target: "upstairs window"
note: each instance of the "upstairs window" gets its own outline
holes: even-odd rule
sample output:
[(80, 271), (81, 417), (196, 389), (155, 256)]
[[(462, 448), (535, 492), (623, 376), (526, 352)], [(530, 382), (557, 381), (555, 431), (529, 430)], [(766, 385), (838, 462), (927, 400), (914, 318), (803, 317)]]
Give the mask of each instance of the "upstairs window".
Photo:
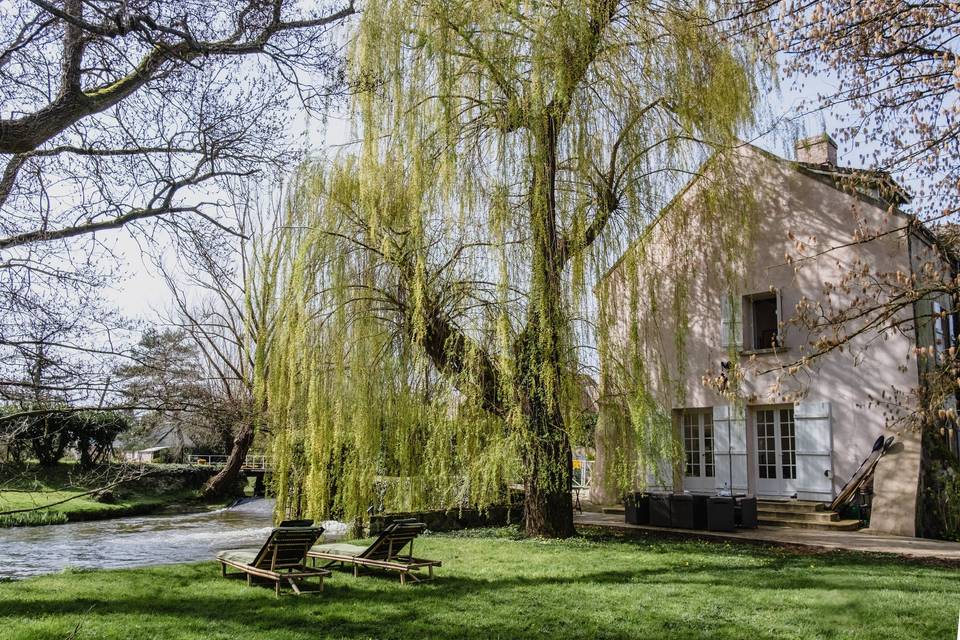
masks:
[(750, 303), (752, 326), (752, 343), (751, 348), (757, 350), (774, 348), (780, 345), (779, 338), (779, 323), (778, 302), (776, 293), (751, 296)]
[(782, 319), (782, 307), (780, 291), (775, 290), (740, 296), (725, 295), (721, 297), (721, 346), (733, 348), (737, 350), (756, 351), (776, 349), (783, 346), (783, 339), (781, 327)]

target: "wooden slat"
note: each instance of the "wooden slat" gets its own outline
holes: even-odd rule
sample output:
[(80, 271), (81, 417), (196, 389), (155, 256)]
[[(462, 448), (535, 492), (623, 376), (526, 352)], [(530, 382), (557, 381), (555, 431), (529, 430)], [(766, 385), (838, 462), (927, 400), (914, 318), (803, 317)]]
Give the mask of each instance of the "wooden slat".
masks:
[[(413, 540), (427, 528), (421, 523), (404, 522), (391, 524), (380, 534), (376, 540), (361, 553), (355, 556), (342, 555), (334, 552), (309, 551), (306, 557), (327, 561), (328, 565), (337, 563), (353, 565), (355, 576), (359, 567), (363, 566), (399, 572), (402, 584), (407, 575), (415, 581), (421, 581), (413, 572), (425, 568), (429, 569), (429, 578), (433, 579), (433, 567), (442, 566), (442, 562), (416, 558), (412, 556)], [(400, 554), (409, 543), (410, 552), (404, 556)]]
[(218, 560), (223, 565), (227, 565), (237, 569), (247, 574), (273, 580), (283, 580), (289, 578), (327, 577), (333, 575), (329, 570), (313, 568), (303, 565), (294, 568), (298, 571), (279, 572), (262, 569), (241, 563), (225, 560)]

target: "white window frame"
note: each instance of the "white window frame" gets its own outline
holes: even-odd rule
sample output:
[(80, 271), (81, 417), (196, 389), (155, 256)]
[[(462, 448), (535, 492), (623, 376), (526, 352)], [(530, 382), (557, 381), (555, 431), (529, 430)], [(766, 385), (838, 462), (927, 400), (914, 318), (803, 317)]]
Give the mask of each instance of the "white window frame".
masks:
[[(756, 449), (756, 463), (757, 493), (763, 495), (795, 495), (800, 471), (798, 460), (797, 414), (794, 405), (765, 405), (752, 407), (754, 422), (754, 441)], [(761, 449), (766, 450), (761, 444), (760, 412), (771, 411), (773, 415), (772, 429), (773, 449), (769, 451), (773, 458), (773, 465), (774, 477), (761, 477)], [(789, 411), (791, 417), (789, 423), (792, 427), (791, 441), (792, 449), (784, 448), (784, 423), (781, 411)], [(784, 458), (785, 452), (790, 456), (789, 461)]]
[[(717, 470), (716, 442), (717, 434), (712, 408), (684, 409), (680, 411), (680, 437), (684, 452), (682, 474), (685, 487), (694, 490), (713, 491)], [(692, 463), (695, 467), (695, 473), (689, 473), (691, 461), (688, 460), (689, 449), (688, 445), (692, 440), (688, 435), (688, 427), (695, 429), (695, 440), (697, 447), (696, 459)]]
[[(785, 348), (784, 331), (785, 327), (781, 289), (772, 287), (767, 290), (744, 295), (726, 293), (721, 296), (721, 346), (726, 348), (733, 347), (738, 351), (749, 352), (761, 352)], [(777, 335), (774, 345), (758, 346), (755, 317), (753, 305), (755, 300), (773, 298), (776, 302)]]

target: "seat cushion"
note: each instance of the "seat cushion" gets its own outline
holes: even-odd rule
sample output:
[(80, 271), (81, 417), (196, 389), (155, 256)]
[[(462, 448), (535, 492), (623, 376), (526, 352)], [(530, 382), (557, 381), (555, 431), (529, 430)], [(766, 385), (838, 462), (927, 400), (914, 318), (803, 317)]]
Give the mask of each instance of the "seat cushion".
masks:
[(364, 552), (367, 548), (366, 546), (356, 545), (344, 543), (333, 543), (329, 544), (315, 545), (310, 549), (310, 553), (320, 553), (344, 556), (358, 556)]
[(255, 559), (259, 549), (234, 549), (232, 550), (226, 550), (222, 551), (217, 554), (217, 559), (240, 564), (252, 564)]

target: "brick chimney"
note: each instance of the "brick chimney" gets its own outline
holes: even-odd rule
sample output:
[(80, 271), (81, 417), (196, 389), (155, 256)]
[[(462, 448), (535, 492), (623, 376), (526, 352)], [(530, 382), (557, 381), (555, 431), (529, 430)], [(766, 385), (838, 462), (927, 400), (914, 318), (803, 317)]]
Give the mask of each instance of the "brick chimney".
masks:
[(833, 166), (837, 166), (837, 144), (828, 134), (824, 133), (798, 140), (795, 145), (797, 162), (815, 164), (828, 164)]

